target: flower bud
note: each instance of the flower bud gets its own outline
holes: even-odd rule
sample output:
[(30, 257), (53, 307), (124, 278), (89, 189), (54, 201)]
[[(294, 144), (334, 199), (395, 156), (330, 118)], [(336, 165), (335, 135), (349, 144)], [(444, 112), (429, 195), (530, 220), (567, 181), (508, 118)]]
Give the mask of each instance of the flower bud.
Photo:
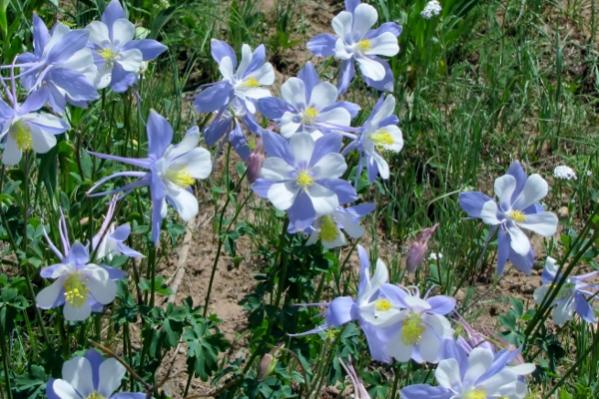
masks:
[(269, 376), (274, 370), (276, 366), (277, 361), (275, 356), (270, 353), (266, 353), (262, 358), (259, 365), (258, 376), (259, 379), (262, 380)]
[(438, 223), (433, 226), (428, 228), (423, 229), (417, 236), (415, 240), (411, 243), (407, 253), (406, 261), (406, 265), (408, 272), (414, 273), (423, 261), (428, 250), (428, 246), (430, 238), (432, 237), (438, 226)]
[(259, 137), (256, 140), (256, 147), (251, 153), (246, 163), (247, 167), (247, 174), (249, 182), (253, 183), (260, 175), (262, 164), (265, 158), (263, 148), (262, 141)]

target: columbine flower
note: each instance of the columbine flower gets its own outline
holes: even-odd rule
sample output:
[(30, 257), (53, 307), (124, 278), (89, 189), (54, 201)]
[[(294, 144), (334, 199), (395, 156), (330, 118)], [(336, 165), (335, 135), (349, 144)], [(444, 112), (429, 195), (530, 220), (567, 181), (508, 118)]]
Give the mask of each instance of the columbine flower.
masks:
[(97, 69), (93, 62), (92, 52), (86, 47), (88, 40), (88, 33), (84, 30), (72, 30), (60, 23), (56, 24), (50, 33), (44, 23), (38, 16), (33, 15), (33, 31), (34, 51), (19, 55), (16, 60), (23, 85), (30, 93), (35, 92), (41, 97), (43, 102), (48, 103), (55, 113), (63, 113), (67, 102), (83, 108), (89, 102), (99, 97), (93, 82), (97, 74)]
[(353, 187), (344, 180), (340, 179), (347, 167), (344, 157), (338, 152), (341, 144), (341, 138), (336, 135), (326, 135), (315, 142), (309, 134), (299, 133), (292, 136), (288, 142), (281, 135), (265, 132), (262, 137), (267, 157), (262, 164), (261, 177), (252, 185), (252, 189), (260, 196), (268, 199), (278, 210), (287, 211), (291, 222), (290, 231), (306, 229), (316, 216), (331, 214), (342, 204), (350, 202), (356, 199), (357, 195)]
[(120, 270), (103, 265), (98, 265), (91, 263), (88, 248), (77, 242), (71, 245), (68, 236), (64, 215), (60, 217), (59, 230), (62, 246), (62, 252), (55, 246), (44, 231), (45, 236), (52, 251), (60, 259), (60, 263), (45, 267), (40, 272), (41, 277), (55, 280), (51, 285), (41, 290), (36, 297), (36, 303), (39, 308), (48, 309), (63, 306), (63, 313), (66, 320), (73, 321), (79, 321), (87, 319), (91, 312), (102, 312), (103, 306), (112, 302), (116, 295), (116, 281), (123, 278), (124, 274)]
[(395, 99), (391, 94), (380, 98), (373, 109), (373, 111), (360, 130), (358, 140), (350, 145), (350, 149), (356, 147), (360, 153), (360, 160), (358, 168), (358, 176), (363, 168), (366, 167), (368, 175), (369, 181), (374, 181), (379, 174), (383, 179), (388, 179), (390, 175), (389, 166), (379, 151), (390, 151), (396, 153), (400, 152), (403, 147), (403, 139), (401, 129), (396, 125), (400, 122), (394, 114), (395, 108)]
[(390, 363), (392, 359), (389, 350), (390, 330), (395, 332), (395, 327), (400, 320), (402, 303), (397, 301), (398, 295), (394, 292), (397, 287), (388, 284), (388, 270), (383, 260), (377, 259), (376, 268), (373, 275), (370, 274), (370, 260), (367, 252), (362, 246), (358, 245), (358, 252), (360, 260), (360, 278), (356, 300), (349, 296), (337, 297), (327, 305), (324, 324), (312, 330), (299, 334), (295, 334), (291, 336), (299, 336), (321, 332), (327, 329), (341, 326), (352, 321), (358, 321), (365, 334), (373, 360)]
[(430, 0), (425, 6), (422, 12), (421, 11), (421, 16), (425, 19), (430, 19), (437, 16), (441, 13), (442, 9), (441, 4), (436, 0)]
[(559, 165), (554, 168), (554, 169), (553, 173), (554, 177), (559, 179), (566, 180), (576, 180), (577, 178), (576, 172), (571, 168), (565, 165)]
[(127, 369), (114, 358), (104, 358), (96, 350), (92, 349), (86, 352), (84, 356), (77, 356), (64, 363), (62, 369), (62, 379), (50, 379), (46, 386), (46, 394), (49, 399), (146, 399), (146, 393), (132, 393), (128, 392), (114, 393), (119, 387)]
[(485, 223), (499, 229), (498, 234), (498, 256), (497, 273), (502, 275), (505, 262), (509, 259), (521, 271), (527, 273), (531, 271), (534, 260), (534, 254), (529, 240), (522, 228), (533, 231), (545, 237), (555, 234), (558, 221), (557, 216), (551, 212), (546, 212), (538, 202), (547, 195), (548, 189), (547, 183), (539, 174), (534, 174), (528, 177), (519, 162), (515, 162), (510, 165), (507, 174), (496, 179), (494, 187), (498, 202), (480, 192), (466, 192), (460, 194), (460, 206), (471, 217), (482, 219)]
[(275, 77), (272, 65), (266, 61), (265, 46), (260, 44), (252, 53), (251, 47), (246, 44), (242, 45), (241, 63), (237, 64), (237, 58), (233, 49), (227, 43), (212, 38), (211, 43), (211, 53), (213, 58), (218, 64), (222, 77), (220, 81), (205, 86), (195, 98), (194, 103), (197, 112), (206, 113), (216, 112), (215, 116), (205, 133), (207, 145), (212, 145), (226, 134), (230, 132), (230, 139), (235, 149), (245, 161), (249, 155), (249, 148), (239, 125), (242, 124), (255, 134), (262, 130), (252, 116), (256, 111), (255, 101), (261, 98), (272, 96), (270, 92), (265, 86), (273, 85)]
[(397, 38), (401, 32), (401, 26), (392, 22), (383, 23), (378, 29), (370, 30), (378, 18), (378, 13), (374, 7), (355, 0), (345, 0), (346, 9), (333, 18), (332, 25), (335, 35), (325, 33), (316, 36), (307, 43), (308, 49), (316, 55), (325, 57), (332, 56), (342, 61), (339, 79), (339, 91), (342, 93), (346, 91), (355, 74), (354, 61), (357, 62), (366, 84), (378, 90), (393, 91), (393, 75), (388, 62), (378, 57), (381, 56), (394, 57), (399, 51)]
[(136, 83), (143, 67), (143, 63), (155, 59), (168, 48), (164, 45), (152, 39), (134, 40), (135, 34), (135, 26), (128, 20), (122, 7), (118, 0), (112, 0), (106, 8), (100, 21), (93, 21), (87, 27), (89, 34), (89, 45), (93, 51), (94, 61), (98, 68), (98, 73), (95, 84), (101, 89), (110, 86), (114, 92), (124, 92), (132, 85)]
[(115, 255), (123, 255), (134, 258), (141, 258), (143, 255), (126, 245), (125, 242), (131, 233), (131, 229), (128, 222), (115, 228), (115, 223), (111, 223), (115, 210), (118, 197), (114, 196), (109, 206), (107, 213), (100, 229), (96, 235), (92, 238), (92, 248), (94, 249), (96, 259), (101, 259), (105, 258), (110, 262)]
[(443, 316), (455, 310), (455, 299), (450, 297), (441, 295), (421, 298), (418, 288), (414, 287), (407, 289), (396, 287), (384, 287), (382, 290), (385, 296), (392, 298), (404, 308), (400, 313), (398, 318), (400, 322), (390, 339), (388, 347), (389, 355), (402, 363), (412, 359), (417, 362), (438, 362), (442, 353), (444, 339), (452, 337), (453, 331), (448, 320)]
[[(149, 186), (152, 203), (152, 212), (151, 221), (152, 229), (151, 236), (154, 243), (159, 241), (160, 229), (162, 220), (166, 215), (167, 203), (174, 207), (182, 219), (186, 221), (190, 220), (198, 213), (198, 201), (190, 189), (197, 179), (206, 179), (212, 170), (210, 154), (207, 150), (198, 146), (200, 138), (199, 129), (195, 127), (189, 129), (181, 142), (175, 145), (171, 144), (173, 136), (172, 127), (166, 119), (152, 110), (148, 118), (147, 129), (149, 153), (147, 158), (137, 159), (97, 153), (91, 153), (100, 158), (117, 161), (148, 170), (144, 172), (139, 171), (117, 172), (100, 180), (88, 190), (88, 195), (98, 196), (120, 191), (126, 193), (138, 187)], [(102, 193), (93, 193), (97, 188), (109, 180), (118, 177), (134, 177), (139, 179), (126, 186)]]
[(513, 366), (510, 365), (518, 355), (519, 351), (502, 351), (495, 354), (491, 349), (480, 347), (475, 348), (469, 353), (448, 339), (445, 344), (452, 345), (448, 352), (453, 352), (453, 357), (441, 360), (436, 368), (435, 377), (439, 386), (433, 386), (426, 384), (417, 384), (408, 386), (400, 390), (402, 399), (489, 399), (493, 398), (510, 399), (523, 399), (527, 393), (527, 386), (522, 377), (533, 372), (535, 368), (534, 364), (526, 363)]
[(360, 220), (375, 209), (375, 205), (371, 203), (367, 203), (347, 208), (340, 207), (331, 214), (324, 215), (315, 220), (312, 224), (306, 231), (310, 236), (306, 244), (311, 245), (320, 240), (323, 247), (329, 249), (339, 247), (344, 245), (348, 242), (343, 231), (344, 231), (353, 239), (360, 238), (364, 233), (364, 229), (360, 223)]
[(349, 128), (352, 119), (360, 109), (358, 105), (352, 103), (337, 101), (338, 91), (333, 84), (321, 81), (312, 63), (307, 63), (299, 73), (297, 78), (293, 77), (287, 80), (281, 87), (281, 99), (274, 97), (266, 97), (258, 101), (258, 110), (268, 118), (277, 121), (282, 136), (289, 137), (297, 132), (305, 132), (310, 133), (316, 130), (324, 133), (329, 131), (342, 130)]
[[(552, 304), (552, 316), (555, 323), (559, 326), (564, 325), (567, 321), (571, 320), (575, 313), (588, 323), (596, 323), (596, 316), (588, 298), (596, 298), (595, 294), (599, 291), (599, 286), (587, 283), (586, 280), (597, 276), (599, 272), (596, 271), (585, 274), (576, 276), (568, 276), (554, 300)], [(550, 289), (562, 279), (555, 259), (551, 257), (547, 257), (542, 275), (542, 286), (536, 289), (534, 293), (534, 298), (537, 304), (541, 304)]]
[(410, 245), (407, 253), (406, 260), (406, 266), (409, 273), (414, 273), (423, 261), (428, 250), (428, 245), (429, 241), (432, 237), (438, 227), (438, 224), (436, 224), (430, 228), (426, 228), (421, 231)]
[(46, 153), (56, 145), (56, 135), (64, 133), (69, 127), (68, 123), (58, 116), (43, 112), (34, 112), (43, 106), (43, 96), (34, 93), (27, 98), (23, 104), (17, 104), (16, 99), (16, 92), (8, 95), (13, 104), (12, 108), (0, 99), (0, 142), (4, 143), (2, 162), (6, 165), (15, 165), (21, 160), (23, 152), (31, 149), (37, 153)]

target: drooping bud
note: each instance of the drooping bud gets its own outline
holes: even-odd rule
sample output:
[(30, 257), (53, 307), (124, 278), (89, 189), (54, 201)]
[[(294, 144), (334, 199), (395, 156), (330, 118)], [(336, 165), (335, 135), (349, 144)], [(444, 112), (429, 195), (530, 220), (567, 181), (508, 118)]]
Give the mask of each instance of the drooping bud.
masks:
[(259, 379), (262, 380), (269, 376), (273, 372), (275, 368), (277, 363), (277, 358), (270, 353), (266, 353), (262, 358), (259, 365), (258, 376)]
[(247, 174), (249, 182), (252, 183), (260, 176), (260, 172), (263, 162), (265, 158), (262, 141), (260, 138), (256, 138), (256, 144), (255, 149), (251, 152), (248, 159), (246, 163), (247, 167)]
[(406, 265), (408, 272), (414, 273), (423, 261), (428, 250), (429, 241), (435, 232), (438, 227), (438, 223), (433, 226), (426, 228), (419, 232), (415, 240), (410, 244), (407, 255), (406, 260)]

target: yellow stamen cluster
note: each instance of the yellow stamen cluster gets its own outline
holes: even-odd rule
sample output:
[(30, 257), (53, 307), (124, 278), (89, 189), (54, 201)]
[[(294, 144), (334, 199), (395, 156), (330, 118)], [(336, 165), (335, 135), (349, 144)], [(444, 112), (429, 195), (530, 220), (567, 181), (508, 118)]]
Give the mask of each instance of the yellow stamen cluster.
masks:
[(303, 117), (303, 121), (306, 123), (312, 123), (317, 116), (318, 116), (319, 112), (315, 107), (309, 106), (304, 110)]
[(10, 129), (10, 135), (15, 141), (19, 150), (23, 151), (30, 150), (32, 143), (32, 136), (30, 128), (22, 121), (18, 121), (12, 125)]
[(331, 216), (324, 216), (321, 218), (319, 238), (323, 241), (331, 242), (335, 240), (338, 236), (338, 230), (336, 224)]
[(363, 39), (358, 42), (356, 46), (358, 50), (363, 51), (367, 51), (371, 49), (372, 48), (372, 44), (371, 40), (367, 39)]
[(258, 80), (254, 77), (249, 77), (245, 79), (242, 84), (243, 87), (251, 88), (255, 88), (260, 86), (260, 84)]
[(82, 280), (81, 275), (77, 273), (74, 273), (67, 277), (64, 283), (64, 287), (65, 293), (64, 292), (65, 301), (70, 305), (74, 307), (81, 307), (86, 303), (88, 295), (88, 289)]
[(172, 170), (169, 169), (166, 173), (166, 176), (168, 180), (181, 187), (185, 188), (189, 187), (194, 184), (195, 178), (184, 168), (180, 169)]
[(480, 389), (476, 389), (468, 392), (464, 395), (464, 399), (487, 399), (487, 395), (485, 391)]
[(105, 62), (111, 62), (115, 60), (117, 56), (117, 53), (110, 48), (104, 48), (98, 51), (99, 55), (103, 58)]
[(303, 170), (298, 173), (296, 180), (297, 184), (302, 188), (305, 188), (310, 186), (314, 183), (314, 179), (313, 178), (307, 171)]
[(106, 397), (101, 394), (97, 392), (92, 392), (91, 394), (86, 397), (86, 399), (106, 399)]
[(403, 343), (407, 345), (414, 345), (420, 341), (425, 330), (425, 327), (422, 321), (420, 314), (416, 313), (411, 313), (403, 322), (401, 330), (401, 338)]
[(380, 146), (390, 145), (394, 144), (394, 139), (391, 133), (386, 130), (382, 129), (380, 129), (373, 133), (370, 137), (373, 142), (375, 145)]
[(526, 215), (522, 212), (518, 210), (513, 210), (509, 212), (508, 216), (514, 221), (518, 223), (520, 223), (526, 221)]
[(382, 299), (377, 299), (375, 302), (375, 307), (376, 311), (383, 312), (390, 311), (393, 307), (392, 303), (387, 299), (381, 298)]

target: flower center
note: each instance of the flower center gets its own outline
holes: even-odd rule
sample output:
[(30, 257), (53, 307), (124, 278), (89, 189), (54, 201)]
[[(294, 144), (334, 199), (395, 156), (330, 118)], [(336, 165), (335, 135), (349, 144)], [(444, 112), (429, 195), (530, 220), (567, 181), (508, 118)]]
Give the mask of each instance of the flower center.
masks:
[(337, 226), (332, 217), (328, 216), (323, 216), (321, 220), (319, 238), (320, 236), (321, 241), (329, 241), (327, 242), (334, 241), (338, 236), (338, 231)]
[(356, 46), (358, 50), (363, 51), (363, 52), (366, 51), (370, 50), (372, 47), (372, 42), (368, 39), (363, 39), (358, 42)]
[(19, 150), (25, 151), (31, 148), (32, 140), (31, 130), (23, 121), (18, 121), (11, 126), (10, 131), (11, 136), (15, 141)]
[(313, 178), (307, 171), (303, 170), (298, 173), (296, 180), (297, 183), (300, 187), (305, 188), (310, 186), (314, 183), (314, 179)]
[(480, 389), (469, 390), (464, 396), (464, 399), (487, 399), (487, 395), (485, 391)]
[(381, 312), (385, 312), (391, 310), (393, 307), (392, 303), (387, 299), (383, 298), (375, 300), (375, 310)]
[(315, 107), (309, 106), (304, 110), (303, 117), (303, 121), (308, 124), (313, 122), (316, 117), (318, 116), (319, 112)]
[(425, 330), (425, 326), (423, 325), (421, 316), (417, 313), (411, 313), (403, 322), (401, 330), (401, 338), (404, 344), (409, 345), (413, 345), (420, 341)]
[(518, 223), (520, 223), (526, 221), (526, 215), (522, 212), (518, 210), (513, 210), (509, 212), (508, 215), (512, 220)]
[(394, 144), (394, 139), (391, 133), (386, 130), (382, 129), (381, 129), (375, 132), (370, 136), (375, 145), (380, 146), (390, 145)]
[(64, 294), (66, 302), (70, 305), (74, 307), (80, 307), (84, 305), (87, 300), (88, 293), (88, 289), (82, 280), (80, 273), (73, 273), (67, 277), (64, 283), (64, 288), (65, 292)]
[(186, 168), (181, 168), (183, 169), (178, 169), (174, 170), (170, 169), (165, 174), (168, 180), (177, 185), (181, 187), (185, 188), (189, 187), (194, 184), (195, 178), (188, 172)]
[(114, 61), (115, 60), (117, 56), (117, 52), (110, 48), (104, 48), (98, 51), (98, 52), (104, 61), (109, 63)]
[(249, 77), (245, 79), (241, 85), (241, 86), (249, 88), (255, 88), (260, 86), (260, 84), (258, 80), (254, 77)]
[(97, 392), (92, 392), (91, 394), (86, 397), (86, 399), (107, 399), (103, 395)]

